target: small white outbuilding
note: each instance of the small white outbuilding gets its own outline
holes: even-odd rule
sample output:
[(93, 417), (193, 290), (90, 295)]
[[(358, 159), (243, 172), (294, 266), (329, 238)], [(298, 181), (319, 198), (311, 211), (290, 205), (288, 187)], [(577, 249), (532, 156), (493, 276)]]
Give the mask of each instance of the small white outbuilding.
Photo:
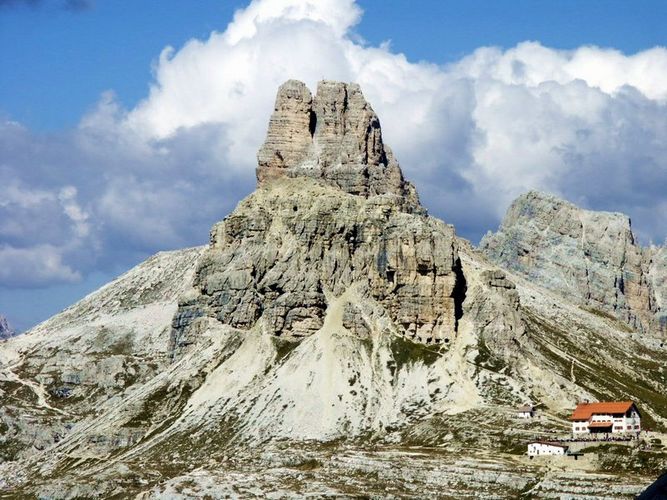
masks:
[(517, 416), (518, 418), (527, 419), (533, 418), (535, 415), (535, 410), (533, 406), (531, 405), (525, 405), (517, 409)]
[(559, 443), (543, 441), (535, 441), (528, 444), (528, 456), (533, 457), (533, 456), (554, 455), (566, 455), (569, 448), (568, 446)]

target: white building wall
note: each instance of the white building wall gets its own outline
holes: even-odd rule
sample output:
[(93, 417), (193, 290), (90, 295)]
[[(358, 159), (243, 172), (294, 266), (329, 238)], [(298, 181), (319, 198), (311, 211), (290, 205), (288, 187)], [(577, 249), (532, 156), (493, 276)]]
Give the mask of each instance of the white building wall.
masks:
[(565, 448), (559, 446), (551, 445), (543, 443), (530, 443), (528, 446), (528, 455), (531, 456), (554, 455), (565, 455)]
[(639, 432), (641, 429), (641, 420), (638, 413), (636, 411), (632, 410), (629, 417), (623, 417), (622, 424), (620, 423), (618, 424), (623, 426), (623, 432)]
[(577, 433), (588, 433), (589, 431), (588, 426), (588, 422), (586, 421), (578, 422), (580, 421), (576, 421), (572, 422), (572, 432), (576, 434)]

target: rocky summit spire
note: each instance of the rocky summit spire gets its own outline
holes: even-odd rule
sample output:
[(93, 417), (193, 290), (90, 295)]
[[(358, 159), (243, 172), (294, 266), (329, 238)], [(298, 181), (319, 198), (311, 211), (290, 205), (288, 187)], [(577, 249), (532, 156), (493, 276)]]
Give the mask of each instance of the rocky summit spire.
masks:
[(286, 176), (291, 177), (304, 176), (318, 178), (349, 193), (366, 197), (385, 194), (399, 196), (404, 207), (411, 210), (421, 210), (415, 188), (412, 184), (404, 180), (401, 170), (391, 151), (383, 142), (379, 119), (364, 97), (358, 84), (327, 81), (320, 81), (314, 98), (304, 83), (290, 79), (279, 88), (266, 139), (258, 154), (257, 178), (259, 187), (274, 178)]

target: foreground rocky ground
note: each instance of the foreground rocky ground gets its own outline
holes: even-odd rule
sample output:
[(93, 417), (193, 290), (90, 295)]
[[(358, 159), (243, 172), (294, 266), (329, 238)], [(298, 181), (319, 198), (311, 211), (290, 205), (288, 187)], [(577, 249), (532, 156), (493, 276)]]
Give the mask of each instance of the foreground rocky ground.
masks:
[[(545, 498), (632, 498), (646, 486), (646, 479), (631, 473), (622, 474), (597, 471), (595, 459), (581, 459), (576, 463), (570, 458), (530, 461), (521, 456), (477, 453), (473, 456), (441, 448), (399, 447), (390, 445), (358, 446), (346, 444), (284, 446), (268, 445), (256, 454), (218, 455), (152, 487), (148, 487), (154, 475), (159, 478), (159, 470), (146, 474), (141, 463), (128, 462), (117, 466), (108, 489), (110, 497), (115, 493), (120, 496), (137, 493), (138, 498), (189, 498), (198, 497), (217, 498), (240, 497), (249, 498), (309, 496), (324, 497), (367, 496), (384, 497), (493, 498), (540, 497)], [(100, 483), (110, 481), (108, 474), (88, 482), (80, 478), (75, 489), (63, 484), (55, 490), (44, 489), (45, 494), (62, 494), (63, 489), (73, 495), (87, 496), (89, 491), (100, 490)]]

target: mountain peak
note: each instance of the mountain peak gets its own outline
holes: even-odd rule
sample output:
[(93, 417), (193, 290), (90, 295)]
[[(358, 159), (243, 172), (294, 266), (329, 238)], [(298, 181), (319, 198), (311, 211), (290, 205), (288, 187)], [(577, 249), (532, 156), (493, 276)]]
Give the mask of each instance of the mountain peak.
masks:
[(314, 98), (305, 83), (295, 80), (288, 80), (278, 90), (273, 114), (270, 120), (266, 139), (258, 154), (257, 180), (260, 187), (275, 178), (304, 176), (319, 179), (348, 193), (368, 197), (378, 195), (396, 195), (410, 210), (421, 210), (414, 186), (405, 180), (399, 165), (390, 149), (383, 142), (380, 123), (377, 115), (365, 98), (358, 84), (332, 81), (320, 81)]
[(7, 319), (2, 315), (0, 315), (0, 339), (8, 338), (14, 336), (16, 333), (9, 323)]
[(667, 323), (664, 312), (665, 281), (664, 276), (664, 253), (660, 248), (645, 250), (639, 245), (632, 231), (630, 218), (623, 213), (587, 210), (550, 194), (534, 191), (530, 191), (518, 197), (509, 207), (498, 232), (487, 234), (480, 243), (480, 250), (496, 264), (524, 275), (545, 288), (562, 293), (569, 299), (617, 317), (636, 330), (664, 334)]
[(551, 212), (562, 210), (579, 213), (586, 213), (595, 218), (612, 221), (617, 225), (631, 230), (631, 223), (630, 219), (627, 215), (620, 212), (615, 212), (599, 210), (587, 210), (571, 202), (556, 195), (547, 192), (535, 190), (530, 190), (518, 196), (512, 203), (506, 214), (506, 219), (516, 217), (521, 215), (521, 211), (527, 209), (540, 211), (547, 214)]

